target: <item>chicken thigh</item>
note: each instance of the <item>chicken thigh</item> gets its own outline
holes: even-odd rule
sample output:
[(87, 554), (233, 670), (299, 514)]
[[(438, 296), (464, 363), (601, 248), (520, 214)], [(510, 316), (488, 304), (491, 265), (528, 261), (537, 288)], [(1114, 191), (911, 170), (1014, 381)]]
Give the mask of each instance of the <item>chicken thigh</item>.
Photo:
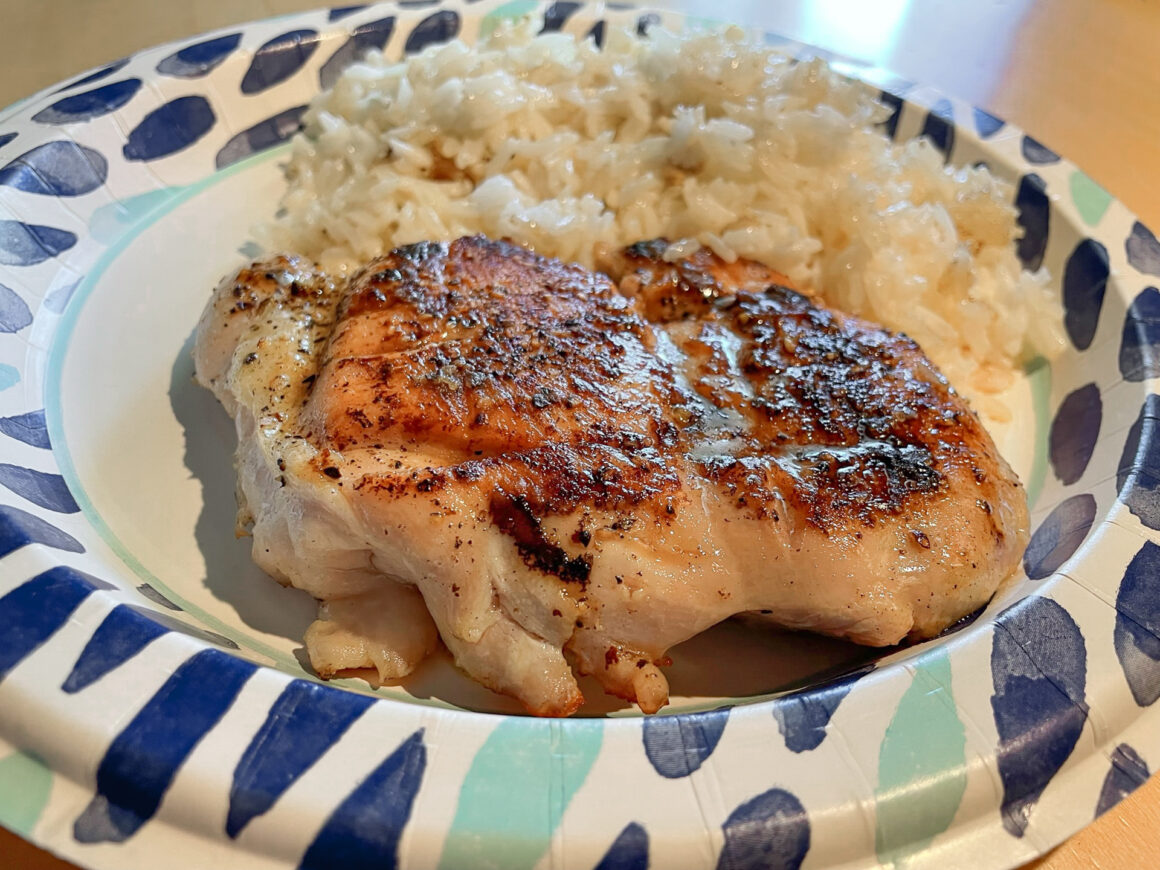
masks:
[(707, 251), (668, 263), (664, 241), (639, 243), (608, 259), (605, 275), (543, 257), (509, 243), (472, 238), (402, 247), (343, 281), (298, 258), (280, 255), (247, 267), (219, 284), (198, 328), (196, 373), (237, 420), (240, 523), (252, 529), (255, 560), (277, 579), (309, 591), (322, 605), (305, 643), (320, 675), (371, 666), (389, 680), (410, 672), (441, 639), (464, 672), (538, 715), (571, 715), (584, 702), (574, 674), (593, 674), (607, 690), (653, 713), (667, 702), (667, 650), (739, 612), (879, 647), (933, 636), (983, 604), (1018, 564), (1029, 533), (1025, 493), (975, 415), (911, 340), (814, 303), (756, 262), (725, 263)]

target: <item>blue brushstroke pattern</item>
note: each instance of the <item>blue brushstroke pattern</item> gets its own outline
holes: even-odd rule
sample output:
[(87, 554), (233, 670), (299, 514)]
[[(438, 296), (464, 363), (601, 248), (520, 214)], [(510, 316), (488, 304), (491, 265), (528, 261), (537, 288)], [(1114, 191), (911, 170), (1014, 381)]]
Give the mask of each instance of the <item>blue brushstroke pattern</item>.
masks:
[(159, 73), (169, 76), (181, 78), (195, 78), (205, 76), (223, 62), (240, 45), (241, 33), (234, 33), (204, 41), (186, 47), (160, 61), (156, 68)]
[(737, 807), (723, 825), (725, 843), (717, 864), (718, 870), (797, 870), (801, 865), (810, 847), (810, 827), (808, 815), (799, 800), (791, 793), (782, 789), (774, 788)]
[(1021, 177), (1016, 196), (1017, 222), (1023, 231), (1023, 235), (1016, 243), (1016, 252), (1025, 269), (1033, 272), (1038, 270), (1042, 265), (1048, 241), (1050, 220), (1050, 205), (1046, 190), (1046, 183), (1039, 175), (1032, 173)]
[(177, 98), (150, 112), (130, 133), (122, 151), (126, 161), (152, 161), (178, 152), (192, 145), (212, 129), (217, 119), (208, 101), (203, 96), (196, 95)]
[(129, 63), (132, 57), (125, 57), (111, 63), (57, 89), (54, 93), (58, 93), (85, 85), (109, 76), (123, 68)]
[(318, 48), (320, 38), (317, 31), (309, 29), (299, 29), (282, 34), (268, 41), (256, 51), (241, 84), (241, 93), (249, 95), (262, 92), (288, 79), (304, 66)]
[(142, 80), (135, 78), (130, 78), (78, 94), (70, 95), (59, 100), (32, 116), (32, 120), (43, 124), (60, 125), (84, 122), (113, 112), (125, 105), (135, 96), (142, 86)]
[(42, 645), (65, 624), (81, 603), (96, 589), (111, 589), (111, 584), (74, 569), (58, 566), (42, 573), (27, 581), (0, 598), (0, 682), (18, 664)]
[(181, 607), (170, 600), (150, 585), (146, 583), (138, 586), (137, 591), (145, 597), (152, 601), (173, 611), (182, 611)]
[(75, 513), (80, 510), (61, 475), (42, 472), (5, 463), (0, 463), (0, 485), (41, 507), (61, 513)]
[(455, 38), (459, 33), (461, 24), (460, 17), (456, 12), (449, 10), (442, 10), (427, 17), (416, 26), (407, 37), (404, 49), (405, 53), (409, 54), (418, 52), (429, 45), (445, 43)]
[(1079, 549), (1093, 525), (1097, 509), (1096, 499), (1089, 493), (1081, 493), (1060, 503), (1039, 526), (1033, 535), (1024, 555), (1024, 567), (1029, 579), (1040, 580), (1052, 575)]
[(934, 146), (944, 155), (944, 162), (949, 160), (953, 149), (955, 138), (953, 107), (949, 100), (940, 98), (928, 113), (924, 122), (920, 135), (929, 139)]
[(650, 30), (661, 24), (661, 16), (657, 13), (650, 12), (642, 15), (637, 19), (636, 28), (636, 35), (639, 37), (647, 37)]
[(214, 632), (185, 623), (171, 615), (136, 605), (122, 604), (113, 609), (90, 639), (62, 688), (68, 693), (79, 691), (129, 659), (155, 638), (169, 632), (177, 632), (213, 644), (234, 650), (239, 649), (236, 643)]
[(1076, 247), (1067, 260), (1063, 278), (1063, 301), (1065, 312), (1064, 323), (1070, 339), (1077, 349), (1085, 350), (1090, 346), (1097, 328), (1110, 270), (1107, 249), (1099, 242), (1093, 239), (1084, 239)]
[(85, 688), (133, 657), (153, 640), (169, 631), (157, 622), (144, 618), (125, 605), (118, 605), (105, 618), (87, 642), (72, 670), (62, 685), (62, 690), (68, 693), (74, 693)]
[[(184, 634), (202, 641), (231, 650), (238, 650), (240, 646), (232, 640), (220, 634), (198, 626), (192, 625), (167, 613), (157, 611), (153, 609), (136, 605), (125, 605), (129, 609), (137, 614), (139, 618), (145, 619), (158, 623), (168, 630)], [(181, 610), (170, 603), (165, 602), (171, 610)]]
[(1111, 766), (1100, 793), (1094, 816), (1100, 816), (1138, 788), (1149, 778), (1150, 772), (1146, 763), (1132, 747), (1127, 744), (1120, 744), (1112, 753), (1110, 758)]
[(45, 261), (73, 247), (77, 240), (76, 235), (66, 230), (5, 219), (0, 221), (0, 265), (15, 266), (32, 266)]
[(77, 540), (48, 522), (25, 511), (8, 505), (0, 505), (0, 557), (31, 544), (40, 544), (69, 552), (80, 553), (85, 552), (83, 545)]
[(623, 829), (594, 870), (647, 870), (649, 863), (649, 839), (646, 829), (637, 822), (631, 822)]
[(1001, 807), (1003, 826), (1014, 837), (1023, 837), (1031, 813), (1042, 792), (1073, 751), (1086, 721), (1086, 645), (1079, 627), (1063, 607), (1048, 598), (1034, 597), (1021, 601), (996, 617), (991, 657), (991, 670), (995, 691), (990, 701), (999, 738), (997, 761), (1004, 792)]
[(859, 679), (874, 670), (872, 663), (836, 680), (779, 698), (774, 701), (772, 712), (787, 746), (792, 752), (799, 753), (816, 749), (825, 739), (829, 722), (839, 706)]
[(334, 22), (366, 8), (365, 4), (362, 5), (353, 5), (331, 8), (328, 13), (328, 20)]
[(1027, 162), (1038, 165), (1046, 165), (1059, 162), (1060, 156), (1029, 135), (1024, 135), (1021, 145), (1021, 151), (1024, 158)]
[(213, 650), (203, 650), (182, 664), (115, 739), (100, 762), (96, 775), (96, 795), (72, 827), (74, 838), (81, 843), (122, 842), (134, 835), (155, 813), (178, 770), (205, 735), (227, 711), (258, 666)]
[(0, 133), (0, 148), (2, 148), (17, 137), (17, 132), (10, 132), (6, 133)]
[(324, 63), (319, 72), (320, 85), (322, 89), (327, 90), (331, 88), (345, 69), (352, 64), (360, 60), (371, 50), (383, 50), (395, 27), (395, 18), (392, 16), (358, 26), (352, 33), (349, 39)]
[(33, 319), (29, 307), (19, 295), (5, 285), (0, 284), (0, 333), (16, 333), (31, 324)]
[(989, 138), (1005, 126), (1005, 122), (993, 115), (978, 107), (973, 107), (973, 113), (975, 126), (981, 138), (985, 139)]
[(1117, 487), (1119, 498), (1144, 525), (1154, 530), (1160, 530), (1160, 428), (1156, 425), (1160, 417), (1160, 396), (1149, 394), (1138, 416), (1129, 430), (1117, 469)]
[(108, 173), (108, 162), (99, 152), (69, 140), (58, 140), (42, 144), (22, 154), (0, 168), (0, 184), (29, 193), (62, 197), (71, 197), (86, 194), (100, 187), (106, 180)]
[(1121, 374), (1126, 381), (1137, 382), (1152, 378), (1160, 377), (1160, 292), (1154, 287), (1147, 287), (1136, 296), (1127, 311), (1122, 332), (1118, 363)]
[(570, 16), (582, 5), (578, 2), (570, 2), (570, 0), (557, 0), (544, 11), (544, 20), (540, 33), (561, 31)]
[(1142, 707), (1151, 706), (1160, 696), (1160, 597), (1160, 547), (1150, 541), (1145, 543), (1129, 563), (1117, 593), (1116, 604), (1117, 615), (1113, 637), (1114, 646), (1127, 683), (1137, 704)]
[(904, 101), (901, 96), (886, 90), (881, 90), (878, 100), (890, 109), (890, 114), (887, 119), (880, 123), (880, 127), (886, 136), (891, 140), (895, 139)]
[(426, 750), (421, 729), (411, 736), (356, 788), (332, 814), (306, 852), (300, 864), (301, 870), (330, 870), (337, 867), (346, 870), (392, 870), (398, 866), (398, 844), (408, 819), (426, 767)]
[(1103, 406), (1099, 388), (1095, 383), (1089, 383), (1069, 393), (1061, 403), (1052, 422), (1049, 433), (1049, 459), (1055, 475), (1064, 485), (1071, 485), (1080, 480), (1092, 456), (1102, 424)]
[(256, 153), (263, 151), (280, 143), (291, 137), (301, 126), (301, 116), (308, 106), (302, 105), (286, 110), (253, 126), (231, 138), (219, 151), (215, 159), (216, 167), (220, 170)]
[(0, 432), (9, 437), (38, 448), (50, 449), (51, 445), (45, 418), (45, 413), (42, 409), (10, 417), (0, 418)]
[(665, 778), (679, 778), (688, 776), (700, 768), (704, 762), (716, 749), (729, 718), (729, 708), (698, 713), (646, 718), (643, 723), (642, 738), (647, 758), (658, 773)]
[(1153, 232), (1137, 220), (1133, 226), (1131, 233), (1125, 243), (1126, 256), (1131, 266), (1143, 273), (1155, 276), (1160, 276), (1160, 244)]
[(229, 837), (235, 838), (253, 818), (268, 811), (278, 798), (337, 741), (374, 701), (371, 697), (336, 690), (302, 680), (295, 680), (287, 686), (272, 707), (263, 725), (254, 736), (234, 771), (225, 830)]

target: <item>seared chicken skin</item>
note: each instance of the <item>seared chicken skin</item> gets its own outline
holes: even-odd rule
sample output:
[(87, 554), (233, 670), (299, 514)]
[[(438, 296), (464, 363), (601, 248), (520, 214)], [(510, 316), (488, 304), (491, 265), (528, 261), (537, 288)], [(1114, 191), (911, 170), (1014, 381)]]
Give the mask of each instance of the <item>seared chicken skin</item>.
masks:
[(305, 641), (320, 675), (373, 666), (385, 680), (404, 676), (442, 639), (461, 668), (484, 685), (517, 698), (536, 715), (569, 715), (583, 703), (574, 672), (594, 674), (607, 690), (653, 713), (667, 702), (666, 653), (670, 648), (736, 613), (757, 613), (778, 624), (882, 646), (932, 636), (985, 603), (1020, 559), (1029, 532), (1025, 492), (970, 409), (909, 339), (811, 302), (758, 263), (725, 263), (705, 250), (676, 263), (664, 262), (665, 242), (636, 244), (608, 261), (607, 276), (479, 237), (398, 248), (343, 283), (296, 257), (278, 256), (245, 268), (219, 284), (198, 328), (196, 371), (238, 421), (240, 522), (252, 526), (255, 559), (271, 574), (316, 596), (322, 608)]

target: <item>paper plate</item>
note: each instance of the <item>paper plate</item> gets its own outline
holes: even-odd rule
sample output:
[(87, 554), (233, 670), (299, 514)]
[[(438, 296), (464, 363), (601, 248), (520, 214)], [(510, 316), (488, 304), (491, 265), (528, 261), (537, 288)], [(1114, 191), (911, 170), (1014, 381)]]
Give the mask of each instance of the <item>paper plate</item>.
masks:
[(925, 134), (956, 163), (983, 161), (1014, 183), (1024, 236), (1017, 253), (1030, 269), (1045, 264), (1061, 285), (1070, 350), (1052, 365), (1033, 366), (1019, 384), (1017, 424), (1000, 436), (1030, 486), (1034, 532), (1021, 577), (971, 623), (940, 639), (877, 658), (803, 635), (736, 638), (729, 627), (676, 654), (671, 714), (645, 718), (610, 704), (588, 719), (538, 720), (518, 715), (438, 661), (402, 688), (316, 682), (297, 658), (312, 602), (267, 580), (250, 564), (246, 542), (233, 542), (232, 426), (210, 396), (192, 384), (187, 342), (210, 287), (252, 249), (247, 230), (270, 213), (281, 186), (279, 160), (309, 98), (369, 47), (400, 55), (458, 35), (470, 41), (501, 18), (533, 13), (547, 28), (600, 37), (606, 24), (695, 26), (672, 14), (568, 3), (422, 1), (285, 16), (146, 51), (0, 111), (0, 823), (85, 867), (737, 867), (1011, 867), (1062, 841), (1143, 782), (1160, 752), (1160, 729), (1150, 707), (1160, 695), (1160, 400), (1148, 391), (1160, 369), (1158, 240), (1080, 170), (1037, 141), (984, 112), (869, 70), (857, 70), (895, 110), (885, 129), (898, 140)]

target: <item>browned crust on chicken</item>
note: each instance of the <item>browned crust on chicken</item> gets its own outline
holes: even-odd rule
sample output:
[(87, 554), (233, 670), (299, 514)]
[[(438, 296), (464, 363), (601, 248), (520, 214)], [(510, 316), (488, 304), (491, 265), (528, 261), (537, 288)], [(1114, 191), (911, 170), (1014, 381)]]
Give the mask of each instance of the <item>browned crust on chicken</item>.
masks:
[[(694, 257), (670, 263), (663, 260), (664, 243), (652, 242), (632, 246), (609, 265), (624, 289), (651, 310), (660, 311), (690, 361), (689, 379), (709, 404), (737, 412), (745, 420), (737, 434), (742, 441), (729, 455), (700, 464), (704, 474), (736, 495), (737, 503), (772, 517), (791, 491), (791, 506), (827, 532), (852, 531), (903, 511), (913, 501), (946, 489), (949, 477), (978, 485), (978, 499), (971, 509), (987, 512), (994, 493), (984, 468), (1000, 462), (994, 443), (976, 415), (910, 339), (863, 320), (823, 307), (787, 286), (787, 278), (750, 260), (727, 264), (702, 247)], [(766, 479), (746, 460), (772, 454), (796, 454), (796, 474)], [(721, 335), (740, 337), (731, 362), (721, 350)]]
[(551, 443), (600, 442), (624, 448), (675, 441), (672, 400), (662, 369), (648, 345), (652, 333), (605, 276), (543, 258), (517, 246), (475, 238), (447, 245), (423, 244), (401, 248), (356, 274), (339, 311), (337, 329), (328, 347), (308, 418), (319, 441), (336, 450), (421, 437), (425, 443), (469, 455), (490, 456)]

